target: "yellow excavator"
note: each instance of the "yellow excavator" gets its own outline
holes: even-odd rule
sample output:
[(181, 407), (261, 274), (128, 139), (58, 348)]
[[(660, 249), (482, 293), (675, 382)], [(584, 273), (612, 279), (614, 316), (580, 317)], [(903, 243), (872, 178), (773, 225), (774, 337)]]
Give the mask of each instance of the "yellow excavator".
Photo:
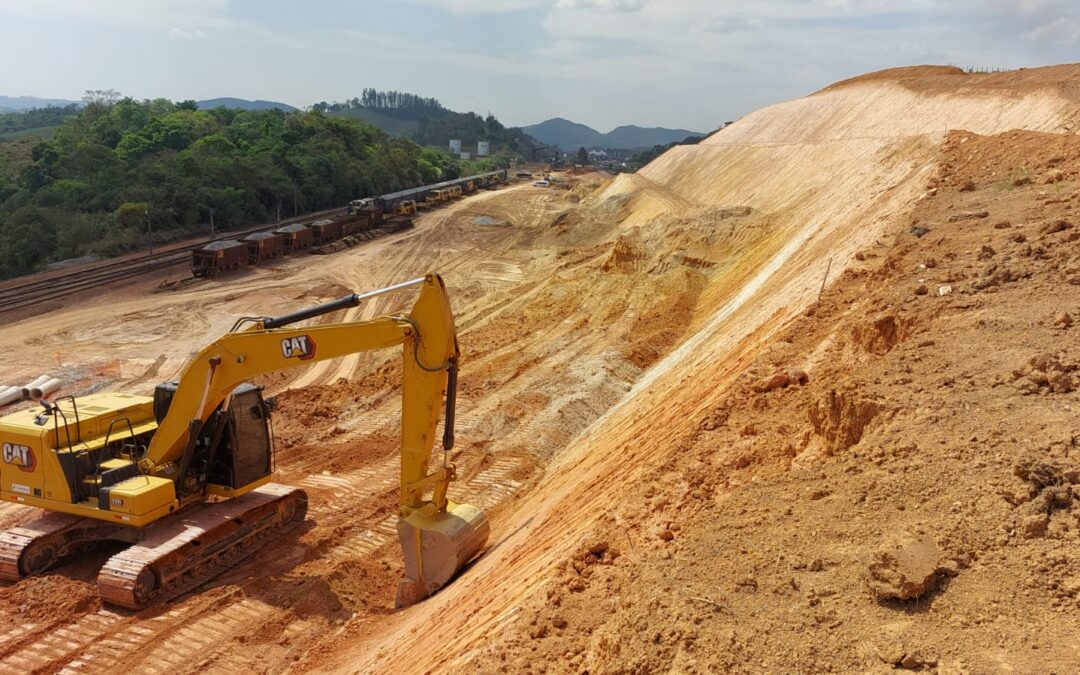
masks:
[[(448, 452), (452, 449), (459, 351), (453, 317), (444, 283), (436, 273), (369, 293), (355, 294), (277, 318), (246, 318), (188, 362), (178, 381), (159, 384), (152, 397), (104, 392), (55, 400), (0, 418), (0, 500), (46, 509), (50, 514), (0, 534), (0, 578), (11, 580), (39, 573), (87, 546), (107, 539), (132, 544), (111, 557), (99, 572), (98, 587), (104, 601), (136, 610), (189, 591), (254, 551), (274, 535), (304, 521), (308, 498), (302, 490), (272, 483), (273, 454), (269, 421), (274, 402), (247, 381), (263, 373), (304, 366), (358, 352), (402, 345), (403, 367), (399, 532), (406, 566), (397, 593), (397, 606), (409, 605), (434, 593), (485, 546), (490, 529), (485, 515), (477, 507), (448, 501), (447, 490), (456, 473)], [(418, 286), (420, 291), (411, 312), (372, 320), (289, 327), (296, 323), (359, 304), (375, 296)], [(443, 459), (431, 467), (437, 425), (444, 409)]]

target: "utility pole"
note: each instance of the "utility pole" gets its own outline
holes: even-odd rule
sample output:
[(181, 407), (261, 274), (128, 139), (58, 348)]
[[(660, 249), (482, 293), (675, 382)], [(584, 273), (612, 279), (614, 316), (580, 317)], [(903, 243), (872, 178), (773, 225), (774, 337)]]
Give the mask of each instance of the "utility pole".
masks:
[(216, 234), (215, 223), (215, 216), (216, 210), (213, 206), (209, 208), (210, 218), (210, 231), (211, 235)]
[(144, 215), (146, 222), (147, 231), (149, 243), (149, 255), (153, 256), (153, 245), (152, 228), (152, 224), (149, 215), (148, 206), (144, 210)]

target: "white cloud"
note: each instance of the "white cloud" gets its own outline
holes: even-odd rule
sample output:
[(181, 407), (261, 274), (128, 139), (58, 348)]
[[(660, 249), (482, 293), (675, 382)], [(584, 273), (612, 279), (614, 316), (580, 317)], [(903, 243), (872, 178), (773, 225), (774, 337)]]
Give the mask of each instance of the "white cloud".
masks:
[(556, 6), (560, 9), (583, 10), (593, 10), (605, 12), (632, 12), (640, 10), (647, 4), (648, 0), (557, 0)]
[(183, 39), (202, 38), (206, 37), (206, 35), (201, 29), (187, 30), (178, 27), (174, 27), (169, 30), (169, 34), (175, 37)]
[(736, 14), (732, 15), (716, 15), (708, 19), (705, 23), (705, 27), (709, 32), (717, 34), (727, 34), (761, 28), (765, 25), (765, 21), (759, 17), (749, 16), (745, 14)]
[(548, 0), (409, 0), (415, 4), (433, 7), (455, 14), (488, 14), (512, 12), (548, 4)]
[(0, 0), (0, 12), (8, 12), (43, 20), (77, 20), (118, 25), (166, 27), (175, 26), (186, 27), (204, 22), (218, 21), (223, 17), (229, 0), (157, 0), (150, 2), (139, 0)]
[(214, 38), (241, 42), (271, 44), (294, 49), (312, 49), (318, 47), (302, 35), (272, 30), (259, 23), (231, 18), (228, 12), (230, 0), (92, 0), (0, 0), (0, 14), (7, 12), (42, 21), (56, 21), (90, 23), (161, 32), (180, 39), (201, 38)]
[(551, 7), (567, 10), (587, 10), (603, 12), (630, 12), (638, 10), (645, 6), (649, 0), (408, 0), (412, 3), (436, 8), (455, 14), (483, 14), (508, 13), (538, 7)]
[(1025, 33), (1024, 37), (1033, 40), (1051, 40), (1071, 43), (1080, 40), (1080, 19), (1060, 17), (1051, 22), (1034, 28)]

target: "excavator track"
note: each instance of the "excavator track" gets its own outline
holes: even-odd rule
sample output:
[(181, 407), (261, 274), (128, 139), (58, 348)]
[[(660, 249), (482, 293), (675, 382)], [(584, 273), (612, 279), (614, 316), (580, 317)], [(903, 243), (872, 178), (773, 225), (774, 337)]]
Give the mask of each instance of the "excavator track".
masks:
[(98, 575), (99, 594), (106, 602), (133, 610), (176, 597), (207, 582), (233, 564), (257, 551), (267, 540), (303, 521), (307, 510), (307, 495), (303, 490), (276, 484), (268, 484), (243, 496), (219, 503), (204, 504), (152, 528), (141, 541), (110, 558)]
[(0, 580), (16, 581), (23, 577), (42, 573), (67, 556), (105, 540), (133, 541), (137, 534), (130, 529), (102, 521), (60, 513), (51, 513), (23, 525), (0, 533)]

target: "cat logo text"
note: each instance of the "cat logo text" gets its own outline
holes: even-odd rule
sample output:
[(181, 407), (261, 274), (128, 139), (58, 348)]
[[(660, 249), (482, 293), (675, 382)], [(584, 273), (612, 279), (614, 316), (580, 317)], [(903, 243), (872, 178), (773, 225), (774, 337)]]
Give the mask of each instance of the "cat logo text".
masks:
[(282, 353), (285, 358), (297, 358), (301, 360), (308, 360), (314, 357), (316, 348), (315, 342), (307, 335), (281, 339), (281, 345)]
[(4, 462), (28, 472), (33, 471), (36, 465), (36, 458), (31, 448), (25, 445), (10, 443), (3, 443), (2, 448), (2, 457)]

